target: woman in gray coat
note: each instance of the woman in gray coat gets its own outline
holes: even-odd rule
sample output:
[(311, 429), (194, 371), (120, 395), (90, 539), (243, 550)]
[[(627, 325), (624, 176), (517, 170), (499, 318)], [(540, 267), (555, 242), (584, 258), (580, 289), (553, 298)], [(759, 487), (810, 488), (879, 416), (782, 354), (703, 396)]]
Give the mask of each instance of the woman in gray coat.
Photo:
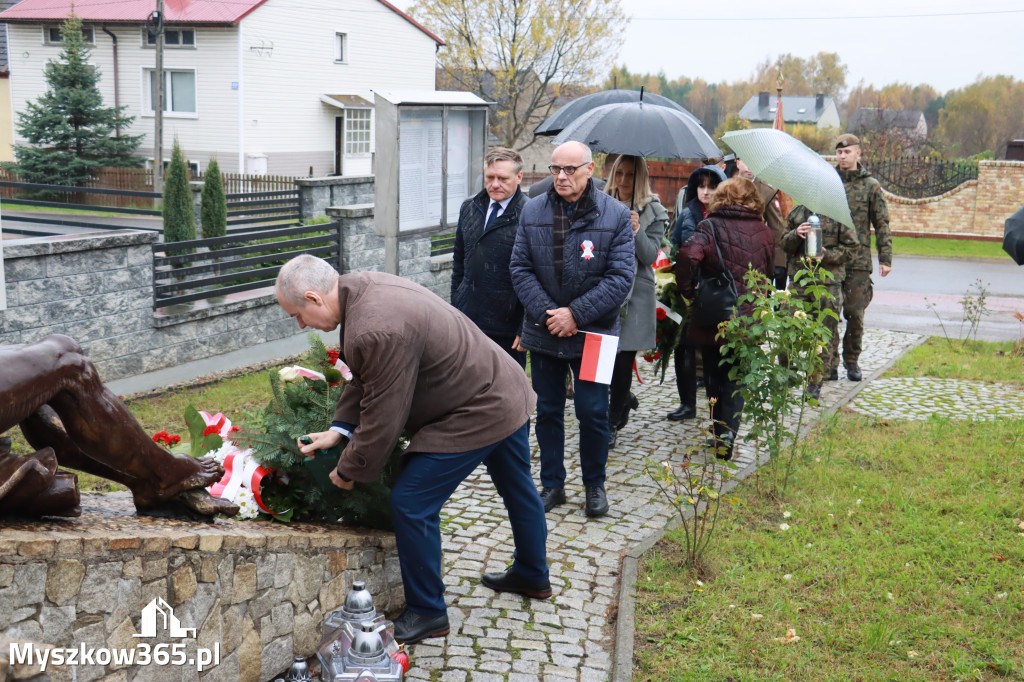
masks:
[(635, 244), (635, 276), (633, 286), (620, 311), (620, 340), (611, 382), (609, 401), (609, 447), (614, 447), (618, 431), (627, 424), (630, 409), (639, 407), (636, 398), (630, 391), (636, 351), (654, 348), (656, 337), (656, 307), (654, 271), (652, 265), (656, 260), (668, 223), (668, 213), (650, 187), (647, 165), (642, 157), (624, 155), (619, 157), (611, 166), (605, 191), (630, 208)]

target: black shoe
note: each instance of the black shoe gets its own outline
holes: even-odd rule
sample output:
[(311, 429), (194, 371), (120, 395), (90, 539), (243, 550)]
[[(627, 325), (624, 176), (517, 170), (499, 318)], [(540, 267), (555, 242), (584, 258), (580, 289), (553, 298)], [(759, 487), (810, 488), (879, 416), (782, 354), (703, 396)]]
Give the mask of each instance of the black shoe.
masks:
[(809, 383), (806, 390), (806, 396), (820, 401), (821, 383)]
[(825, 379), (827, 381), (837, 381), (839, 377), (838, 370), (837, 368), (834, 368), (828, 375)]
[(450, 630), (449, 620), (447, 614), (431, 617), (418, 614), (407, 609), (394, 620), (394, 635), (395, 639), (408, 645), (414, 644), (428, 638), (439, 637), (449, 634)]
[(857, 364), (853, 364), (848, 366), (847, 367), (847, 375), (849, 380), (855, 382), (861, 381), (863, 377), (862, 372)]
[(629, 408), (632, 410), (637, 410), (639, 407), (639, 402), (637, 398), (634, 393), (630, 392), (629, 394), (628, 401)]
[(517, 575), (511, 569), (503, 573), (484, 573), (481, 579), (481, 584), (497, 592), (509, 592), (523, 595), (535, 599), (548, 599), (552, 594), (550, 582), (546, 580), (542, 582), (530, 582)]
[(565, 492), (563, 488), (555, 488), (543, 487), (539, 494), (544, 507), (545, 513), (549, 512), (557, 506), (566, 502)]
[(605, 515), (609, 511), (609, 506), (603, 485), (598, 486), (586, 486), (586, 499), (585, 512), (588, 517), (597, 517)]
[(667, 414), (666, 418), (671, 421), (678, 421), (696, 418), (696, 408), (692, 406), (682, 405), (679, 408)]
[(609, 427), (608, 447), (610, 450), (615, 448), (617, 440), (618, 429), (614, 427)]

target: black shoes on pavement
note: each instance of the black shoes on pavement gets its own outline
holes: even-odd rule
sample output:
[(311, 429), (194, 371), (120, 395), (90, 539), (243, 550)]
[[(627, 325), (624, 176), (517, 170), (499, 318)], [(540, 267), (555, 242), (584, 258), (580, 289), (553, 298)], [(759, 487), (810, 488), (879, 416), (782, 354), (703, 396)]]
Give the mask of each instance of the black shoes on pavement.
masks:
[[(602, 516), (608, 512), (609, 508), (604, 486), (586, 486), (586, 495), (585, 512), (587, 516), (592, 517)], [(566, 502), (566, 496), (563, 488), (555, 488), (543, 487), (539, 493), (546, 513), (551, 511), (555, 507)]]
[(854, 364), (847, 366), (847, 375), (849, 380), (853, 382), (857, 382), (861, 381), (863, 377), (862, 372), (857, 364)]
[(503, 573), (486, 573), (482, 576), (481, 584), (497, 592), (507, 592), (519, 594), (535, 599), (546, 599), (552, 596), (552, 589), (549, 581), (537, 582), (531, 582), (517, 575), (511, 569)]
[(617, 436), (618, 430), (616, 427), (609, 427), (608, 447), (610, 450), (615, 448), (617, 440)]
[(680, 405), (680, 407), (673, 411), (667, 414), (666, 418), (671, 421), (679, 421), (693, 419), (697, 417), (696, 408), (692, 406)]
[(597, 517), (605, 515), (609, 511), (609, 506), (603, 485), (598, 486), (586, 486), (586, 497), (585, 512), (588, 517)]
[(549, 512), (557, 506), (566, 502), (565, 492), (563, 488), (555, 488), (543, 487), (539, 494), (544, 507), (545, 513)]
[(431, 617), (418, 614), (407, 609), (394, 620), (394, 633), (395, 639), (408, 645), (414, 644), (428, 638), (445, 636), (451, 631), (447, 614)]

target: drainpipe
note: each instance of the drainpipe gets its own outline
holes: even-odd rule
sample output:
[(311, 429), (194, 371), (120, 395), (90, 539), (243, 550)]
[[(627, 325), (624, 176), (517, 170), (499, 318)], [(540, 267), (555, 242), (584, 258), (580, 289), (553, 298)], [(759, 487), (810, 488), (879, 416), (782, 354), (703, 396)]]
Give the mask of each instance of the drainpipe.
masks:
[[(109, 31), (105, 25), (100, 28), (112, 39), (113, 49), (113, 69), (114, 91), (114, 101), (115, 107), (119, 107), (119, 87), (118, 64), (118, 43), (116, 35)], [(120, 138), (120, 125), (115, 123), (115, 137)]]

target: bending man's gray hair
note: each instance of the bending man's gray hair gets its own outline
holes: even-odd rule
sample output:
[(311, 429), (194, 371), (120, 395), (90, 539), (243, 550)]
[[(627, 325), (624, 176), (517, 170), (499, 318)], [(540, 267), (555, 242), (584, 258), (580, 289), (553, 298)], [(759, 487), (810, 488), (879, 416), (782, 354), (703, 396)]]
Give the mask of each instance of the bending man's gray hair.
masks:
[(339, 274), (332, 266), (323, 259), (307, 254), (302, 254), (288, 261), (281, 269), (276, 281), (277, 292), (280, 298), (294, 305), (304, 305), (303, 295), (307, 291), (313, 291), (323, 294), (329, 293), (335, 284)]

